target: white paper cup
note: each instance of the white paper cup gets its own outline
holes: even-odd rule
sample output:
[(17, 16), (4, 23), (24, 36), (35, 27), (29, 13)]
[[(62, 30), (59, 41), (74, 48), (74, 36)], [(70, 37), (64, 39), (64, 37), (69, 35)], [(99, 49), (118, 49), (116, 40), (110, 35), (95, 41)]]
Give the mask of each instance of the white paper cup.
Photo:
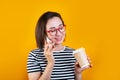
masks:
[(74, 51), (73, 50), (73, 54), (75, 58), (78, 62), (81, 68), (88, 67), (89, 67), (90, 63), (88, 61), (86, 53), (85, 48), (80, 48), (78, 49)]

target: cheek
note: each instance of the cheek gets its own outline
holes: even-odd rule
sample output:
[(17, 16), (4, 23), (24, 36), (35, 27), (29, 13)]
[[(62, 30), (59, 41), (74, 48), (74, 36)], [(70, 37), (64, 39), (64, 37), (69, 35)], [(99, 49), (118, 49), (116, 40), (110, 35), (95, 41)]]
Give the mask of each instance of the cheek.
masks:
[(55, 42), (55, 36), (47, 36), (49, 37), (51, 41)]
[(64, 40), (66, 36), (66, 32), (65, 31), (62, 35), (63, 40)]
[(62, 37), (65, 38), (66, 36), (66, 32), (65, 32)]
[[(59, 41), (56, 40), (57, 36), (52, 36), (48, 34), (48, 38), (52, 41), (57, 43)], [(66, 32), (60, 35), (62, 39), (62, 43), (63, 42), (66, 36)]]
[(63, 35), (63, 42), (65, 39), (66, 35)]

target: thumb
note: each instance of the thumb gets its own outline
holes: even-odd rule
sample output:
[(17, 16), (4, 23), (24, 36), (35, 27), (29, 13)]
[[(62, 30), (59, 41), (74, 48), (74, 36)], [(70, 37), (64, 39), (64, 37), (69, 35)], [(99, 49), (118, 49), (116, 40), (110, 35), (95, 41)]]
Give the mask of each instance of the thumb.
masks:
[(75, 65), (79, 65), (78, 61), (77, 63), (76, 61)]
[(80, 69), (80, 66), (78, 62), (76, 62), (75, 65), (75, 67), (79, 67)]

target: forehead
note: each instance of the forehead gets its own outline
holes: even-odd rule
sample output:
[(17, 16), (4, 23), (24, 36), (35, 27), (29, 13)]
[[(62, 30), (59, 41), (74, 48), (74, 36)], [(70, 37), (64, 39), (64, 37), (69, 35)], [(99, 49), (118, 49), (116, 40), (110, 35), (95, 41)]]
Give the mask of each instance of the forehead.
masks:
[(47, 23), (46, 25), (46, 29), (49, 29), (53, 27), (57, 28), (61, 23), (62, 25), (62, 22), (60, 18), (58, 17), (52, 17), (54, 18), (50, 18)]

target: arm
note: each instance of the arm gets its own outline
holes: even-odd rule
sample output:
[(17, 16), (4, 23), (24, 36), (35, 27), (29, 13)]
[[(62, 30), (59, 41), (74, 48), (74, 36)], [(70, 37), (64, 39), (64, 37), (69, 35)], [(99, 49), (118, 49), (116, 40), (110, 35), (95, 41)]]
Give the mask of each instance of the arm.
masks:
[(33, 73), (28, 73), (28, 80), (38, 80), (40, 78), (41, 74), (40, 72), (31, 72)]
[(92, 66), (90, 58), (88, 56), (88, 60), (90, 64), (89, 66), (82, 68), (81, 69), (78, 62), (75, 63), (75, 80), (82, 80), (82, 71), (86, 70), (87, 68), (91, 68)]
[[(32, 53), (34, 55), (31, 55), (28, 57), (28, 71), (29, 73), (28, 74), (29, 80), (50, 80), (52, 71), (54, 66), (55, 60), (54, 61), (53, 51), (52, 53), (53, 49), (54, 43), (47, 43), (49, 44), (46, 43), (44, 51), (44, 54), (46, 58), (48, 63), (43, 73), (41, 73), (40, 66), (41, 65), (37, 64), (35, 60), (37, 59), (32, 59), (36, 57), (32, 56), (35, 55)], [(35, 72), (32, 72), (33, 71)]]
[(75, 80), (82, 80), (82, 74), (80, 73), (75, 75)]
[(31, 80), (50, 80), (51, 72), (52, 74), (53, 65), (52, 64), (48, 64), (46, 67), (45, 71), (44, 71), (42, 75), (40, 72), (36, 72), (28, 73), (28, 79)]
[[(32, 56), (30, 53), (28, 60), (28, 65), (27, 63), (28, 69), (27, 67), (28, 71), (28, 79), (31, 80), (50, 80), (51, 75), (54, 65), (54, 61), (55, 63), (54, 58), (50, 59), (52, 58), (49, 59), (50, 56), (51, 58), (51, 54), (49, 53), (45, 53), (46, 58), (47, 56), (48, 62), (48, 63), (43, 73), (42, 72), (41, 74), (40, 65), (36, 63), (35, 59), (31, 59), (35, 56)], [(34, 70), (34, 68), (35, 68), (35, 69)], [(33, 71), (33, 72), (32, 73), (32, 71)]]
[(38, 80), (50, 80), (52, 72), (54, 66), (55, 60), (54, 61), (53, 51), (52, 53), (53, 49), (54, 43), (46, 43), (45, 41), (45, 45), (44, 54), (46, 58), (48, 63), (46, 67), (46, 68), (43, 73)]
[(75, 64), (75, 80), (82, 80), (82, 71), (77, 61)]
[(35, 58), (36, 54), (35, 55), (34, 51), (31, 51), (28, 56), (27, 65), (28, 79), (29, 80), (38, 80), (39, 79), (41, 75), (41, 70), (40, 65), (36, 60), (36, 56)]
[(45, 71), (43, 73), (38, 80), (50, 80), (52, 71), (53, 69), (53, 65), (52, 64), (48, 64), (46, 67)]

